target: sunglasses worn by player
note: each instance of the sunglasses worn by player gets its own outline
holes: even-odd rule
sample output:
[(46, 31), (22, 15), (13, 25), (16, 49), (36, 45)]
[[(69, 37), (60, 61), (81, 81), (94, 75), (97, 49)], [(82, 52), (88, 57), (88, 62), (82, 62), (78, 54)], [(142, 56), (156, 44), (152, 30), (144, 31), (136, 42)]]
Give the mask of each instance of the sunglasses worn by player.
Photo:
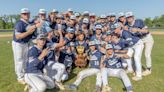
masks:
[(22, 15), (26, 15), (24, 16), (30, 15), (30, 13), (22, 13)]

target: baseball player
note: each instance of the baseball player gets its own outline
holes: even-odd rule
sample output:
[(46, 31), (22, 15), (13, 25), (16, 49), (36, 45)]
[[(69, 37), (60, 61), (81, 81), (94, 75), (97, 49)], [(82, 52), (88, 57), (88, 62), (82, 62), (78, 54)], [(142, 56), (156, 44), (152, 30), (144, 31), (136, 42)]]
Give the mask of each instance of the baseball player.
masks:
[(76, 16), (72, 15), (71, 14), (70, 19), (67, 25), (69, 27), (74, 28), (76, 24)]
[(59, 12), (55, 9), (54, 9), (49, 13), (48, 18), (49, 19), (47, 19), (50, 24), (50, 27), (53, 29), (55, 29), (56, 21), (56, 16), (58, 13)]
[(107, 14), (106, 15), (108, 24), (110, 21), (110, 13), (109, 13)]
[(83, 52), (87, 52), (89, 49), (88, 43), (87, 43), (85, 39), (85, 35), (83, 31), (79, 31), (76, 38), (78, 39), (75, 41), (75, 47), (78, 46), (84, 46), (85, 47), (85, 51)]
[(127, 71), (125, 72), (129, 73), (133, 73), (133, 70), (131, 58), (133, 53), (133, 50), (131, 48), (127, 48), (129, 47), (129, 41), (123, 40), (125, 39), (120, 38), (120, 35), (113, 33), (111, 38), (111, 42), (113, 43), (111, 43), (113, 47), (115, 54), (127, 54), (128, 51), (132, 54), (128, 55), (130, 57), (123, 60), (127, 61), (124, 63), (129, 65), (125, 65), (127, 66)]
[(108, 31), (106, 32), (105, 41), (108, 45), (109, 44), (111, 43), (111, 31)]
[(82, 15), (83, 15), (83, 18), (88, 18), (89, 20), (89, 11), (84, 11)]
[(81, 28), (80, 27), (81, 31), (83, 31), (85, 35), (85, 40), (89, 40), (90, 36), (89, 23), (89, 22), (88, 18), (84, 18), (82, 21)]
[(137, 37), (132, 35), (129, 31), (123, 30), (121, 30), (121, 26), (117, 23), (115, 25), (114, 23), (114, 28), (115, 28), (114, 32), (120, 35), (121, 38), (124, 39), (129, 42), (129, 43), (128, 47), (133, 49), (134, 51), (134, 57), (136, 72), (135, 70), (136, 74), (132, 79), (136, 81), (143, 79), (142, 78), (142, 70), (141, 63), (141, 59), (143, 48), (143, 42), (144, 41), (140, 40), (141, 39)]
[(41, 22), (42, 24), (42, 25), (39, 29), (38, 27), (36, 32), (38, 32), (34, 35), (38, 36), (36, 35), (41, 34), (43, 33), (46, 34), (47, 32), (47, 30), (52, 29), (50, 27), (50, 23), (47, 21), (46, 16), (47, 13), (45, 9), (39, 9), (39, 18), (36, 20), (34, 20), (34, 23), (38, 23)]
[(59, 62), (64, 63), (65, 57), (68, 53), (67, 54), (67, 49), (70, 48), (70, 43), (72, 40), (74, 36), (75, 32), (76, 31), (72, 28), (68, 27), (66, 32), (67, 32), (65, 35), (63, 43), (64, 45), (62, 48), (61, 52), (60, 50)]
[(96, 17), (95, 13), (90, 13), (89, 17), (90, 15), (89, 20), (90, 24), (89, 22), (90, 26), (89, 25), (90, 34), (93, 35), (94, 34), (94, 30), (96, 22)]
[(113, 52), (113, 48), (111, 44), (107, 44), (109, 45), (106, 45), (106, 49), (107, 51), (105, 57), (104, 55), (101, 61), (101, 69), (102, 77), (103, 87), (102, 92), (110, 92), (111, 90), (111, 89), (108, 85), (108, 76), (115, 77), (116, 77), (120, 78), (123, 82), (127, 91), (128, 92), (133, 92), (132, 85), (126, 73), (122, 68), (123, 68), (121, 58), (124, 57), (128, 57), (127, 55), (123, 56), (120, 57), (120, 56), (115, 55), (114, 50)]
[(147, 68), (146, 69), (143, 73), (143, 76), (147, 76), (147, 75), (151, 74), (152, 61), (151, 58), (151, 53), (153, 46), (154, 42), (153, 38), (151, 34), (148, 30), (144, 23), (144, 21), (140, 19), (135, 19), (133, 13), (131, 12), (127, 12), (126, 15), (127, 20), (128, 24), (128, 28), (129, 27), (132, 34), (140, 38), (143, 42), (145, 47), (145, 51), (146, 65)]
[(127, 22), (125, 15), (123, 12), (119, 12), (121, 13), (118, 13), (118, 22), (120, 25), (122, 29), (127, 30), (128, 30), (128, 27), (126, 26)]
[[(85, 38), (85, 36), (84, 32), (80, 30), (80, 32), (79, 30), (76, 36), (75, 47), (75, 54), (74, 52), (75, 58), (75, 65), (78, 67), (85, 67), (87, 64), (87, 57), (89, 50), (88, 42)], [(81, 62), (82, 62), (81, 64), (79, 60), (82, 59)]]
[(105, 26), (106, 24), (106, 16), (107, 15), (104, 14), (100, 15), (100, 22), (102, 26)]
[(110, 16), (109, 27), (112, 32), (114, 29), (113, 27), (116, 22), (117, 24), (116, 15), (115, 13), (110, 13), (109, 16)]
[(79, 16), (81, 16), (79, 12), (77, 12), (74, 14), (76, 17), (76, 22), (79, 23), (81, 19), (81, 17)]
[(95, 29), (96, 34), (91, 37), (90, 40), (94, 40), (95, 41), (97, 45), (96, 45), (98, 50), (99, 50), (103, 53), (105, 53), (105, 49), (104, 46), (105, 42), (102, 34), (102, 25), (98, 24), (95, 26), (96, 31)]
[(107, 22), (107, 18), (106, 15), (102, 14), (101, 16), (100, 14), (100, 23), (102, 26), (102, 35), (106, 35), (106, 33), (109, 29), (109, 26)]
[(70, 18), (71, 14), (72, 16), (74, 12), (73, 12), (72, 8), (68, 8), (67, 13)]
[(43, 74), (43, 69), (48, 61), (47, 60), (47, 56), (49, 52), (50, 49), (48, 48), (43, 49), (45, 48), (43, 48), (46, 42), (46, 37), (44, 34), (40, 34), (37, 36), (36, 45), (34, 46), (30, 49), (29, 48), (28, 59), (26, 66), (25, 80), (28, 85), (30, 86), (29, 91), (30, 92), (43, 92), (47, 89), (51, 89), (55, 87), (54, 81), (49, 77)]
[[(22, 8), (21, 11), (21, 18), (15, 25), (15, 29), (13, 35), (12, 47), (14, 56), (15, 70), (15, 74), (16, 72), (18, 82), (22, 84), (25, 84), (24, 80), (24, 76), (25, 62), (27, 61), (27, 57), (29, 45), (29, 42), (32, 37), (33, 34), (36, 28), (41, 26), (41, 23), (38, 23), (34, 25), (30, 25), (29, 22), (30, 14), (30, 10), (27, 8)], [(30, 26), (27, 31), (26, 29), (28, 26), (29, 24)]]
[(67, 26), (65, 22), (63, 20), (63, 16), (60, 14), (58, 14), (56, 18), (56, 21), (55, 30), (60, 30), (61, 28), (64, 35), (66, 32)]
[(76, 81), (72, 84), (69, 85), (69, 88), (72, 90), (77, 90), (77, 86), (80, 84), (83, 79), (90, 76), (95, 75), (97, 76), (96, 81), (96, 92), (100, 92), (101, 86), (102, 81), (101, 83), (100, 67), (100, 62), (102, 54), (102, 53), (97, 50), (96, 49), (96, 45), (95, 41), (90, 41), (89, 44), (91, 52), (90, 51), (89, 58), (89, 68), (81, 71), (78, 73)]
[(72, 70), (75, 58), (75, 53), (74, 46), (75, 46), (74, 42), (70, 42), (70, 44), (68, 45), (66, 50), (65, 53), (61, 54), (64, 56), (61, 56), (65, 58), (63, 58), (63, 62), (66, 68), (66, 72), (70, 75), (71, 75)]
[[(57, 56), (58, 53), (56, 49), (58, 49), (58, 48), (63, 46), (64, 45), (63, 43), (63, 39), (62, 32), (60, 29), (58, 32), (60, 36), (60, 38), (59, 43), (54, 42), (53, 39), (54, 33), (53, 35), (53, 31), (52, 29), (48, 31), (48, 35), (46, 41), (46, 48), (50, 48), (50, 50), (47, 56), (47, 60), (48, 62), (45, 67), (47, 75), (54, 80), (55, 80), (55, 84), (62, 90), (64, 90), (64, 86), (62, 85), (61, 81), (63, 81), (67, 79), (68, 79), (67, 73), (65, 73), (65, 68), (64, 64), (58, 62), (58, 59), (56, 59), (60, 56)], [(65, 77), (63, 80), (64, 75)]]

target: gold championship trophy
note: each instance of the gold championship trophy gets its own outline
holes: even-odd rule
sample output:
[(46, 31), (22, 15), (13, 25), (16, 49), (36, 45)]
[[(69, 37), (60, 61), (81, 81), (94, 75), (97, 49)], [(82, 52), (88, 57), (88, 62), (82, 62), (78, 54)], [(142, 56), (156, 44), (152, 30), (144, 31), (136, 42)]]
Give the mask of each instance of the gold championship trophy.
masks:
[(79, 67), (85, 67), (87, 64), (87, 58), (85, 57), (87, 57), (84, 52), (85, 47), (83, 46), (77, 46), (76, 48), (77, 52), (77, 56), (75, 61), (75, 65)]

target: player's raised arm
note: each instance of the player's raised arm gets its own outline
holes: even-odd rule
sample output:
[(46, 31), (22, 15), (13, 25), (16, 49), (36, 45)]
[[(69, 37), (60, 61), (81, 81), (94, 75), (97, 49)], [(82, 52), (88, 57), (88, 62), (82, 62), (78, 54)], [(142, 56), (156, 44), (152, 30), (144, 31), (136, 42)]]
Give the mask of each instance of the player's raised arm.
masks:
[(100, 63), (100, 68), (104, 68), (106, 66), (104, 64), (105, 56), (106, 55), (102, 56)]

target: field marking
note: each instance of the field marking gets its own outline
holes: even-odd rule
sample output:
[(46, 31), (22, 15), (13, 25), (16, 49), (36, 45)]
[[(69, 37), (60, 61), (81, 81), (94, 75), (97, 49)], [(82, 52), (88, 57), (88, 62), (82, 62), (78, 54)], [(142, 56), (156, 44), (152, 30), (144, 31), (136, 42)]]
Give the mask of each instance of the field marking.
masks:
[[(0, 34), (0, 38), (9, 38), (13, 36), (13, 34)], [(151, 32), (152, 35), (164, 35), (164, 32), (158, 32), (160, 31), (156, 32)]]

